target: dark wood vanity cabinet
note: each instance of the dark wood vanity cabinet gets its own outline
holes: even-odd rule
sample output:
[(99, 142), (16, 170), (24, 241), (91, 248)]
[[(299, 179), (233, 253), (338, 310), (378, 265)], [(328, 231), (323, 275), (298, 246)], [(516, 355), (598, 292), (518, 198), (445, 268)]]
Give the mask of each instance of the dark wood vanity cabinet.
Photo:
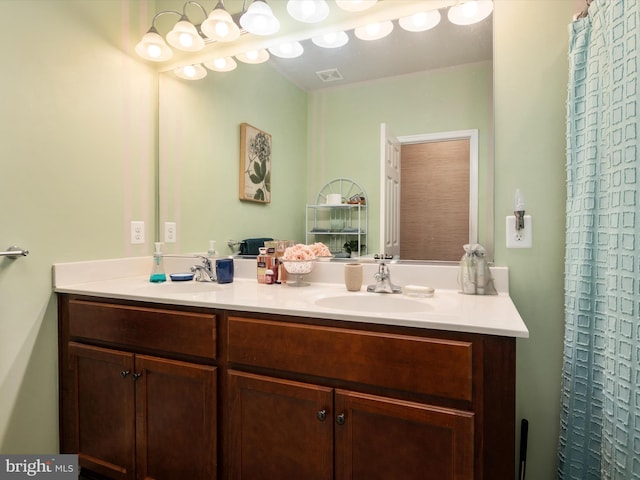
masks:
[(79, 453), (82, 467), (114, 479), (167, 479), (290, 480), (408, 480), (433, 478), (440, 480), (513, 480), (515, 468), (515, 338), (265, 314), (211, 311), (201, 308), (171, 307), (60, 294), (61, 451)]
[(286, 478), (353, 480), (460, 480), (465, 479), (510, 480), (514, 478), (515, 440), (515, 339), (490, 336), (389, 327), (380, 325), (316, 321), (301, 319), (229, 315), (226, 322), (227, 354), (228, 419), (226, 457), (229, 478), (235, 480)]
[[(215, 357), (215, 316), (209, 313), (134, 307), (60, 296), (60, 412), (61, 452), (78, 453), (81, 468), (111, 479), (214, 479), (217, 472), (217, 368), (212, 364)], [(196, 323), (195, 332), (182, 331), (184, 326)], [(191, 344), (200, 357), (190, 355)]]
[(361, 393), (234, 371), (228, 372), (230, 399), (230, 478), (257, 480), (299, 478), (314, 480), (348, 479), (363, 480), (469, 479), (473, 478), (473, 413)]

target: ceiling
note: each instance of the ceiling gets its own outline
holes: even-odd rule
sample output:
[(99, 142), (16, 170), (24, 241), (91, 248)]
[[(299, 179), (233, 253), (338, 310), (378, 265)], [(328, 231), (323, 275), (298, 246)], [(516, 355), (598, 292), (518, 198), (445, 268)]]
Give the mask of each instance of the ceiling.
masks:
[[(333, 0), (329, 0), (330, 16), (319, 24), (305, 24), (292, 19), (286, 11), (287, 0), (268, 0), (269, 5), (282, 25), (277, 36), (266, 37), (244, 34), (237, 40), (228, 44), (217, 42), (207, 44), (204, 51), (193, 54), (176, 53), (173, 60), (159, 67), (160, 72), (170, 70), (181, 64), (201, 62), (216, 56), (234, 55), (252, 48), (267, 48), (283, 41), (299, 40), (305, 50), (302, 56), (292, 59), (283, 59), (271, 55), (269, 62), (294, 84), (307, 91), (375, 79), (481, 61), (491, 60), (493, 52), (493, 15), (474, 25), (460, 26), (450, 23), (446, 16), (447, 6), (453, 4), (455, 0), (379, 0), (375, 6), (364, 12), (358, 13), (345, 12), (336, 6)], [(420, 11), (439, 9), (443, 18), (436, 27), (425, 32), (408, 32), (402, 29), (395, 19), (392, 34), (380, 40), (364, 41), (356, 38), (353, 32), (354, 26), (387, 19), (394, 19)], [(320, 48), (311, 42), (310, 37), (337, 30), (345, 30), (350, 40), (345, 46), (334, 49)], [(230, 13), (239, 15), (245, 2), (249, 4), (251, 0), (225, 0), (225, 7)], [(157, 0), (158, 9), (182, 10), (184, 0)], [(337, 69), (342, 79), (329, 82), (323, 82), (315, 72)], [(176, 20), (170, 16), (159, 17), (158, 30), (165, 35), (172, 27)], [(198, 21), (199, 17), (187, 10), (194, 21)], [(163, 20), (172, 23), (160, 25)]]
[[(347, 32), (350, 41), (344, 46), (336, 49), (329, 49), (318, 47), (309, 40), (302, 40), (304, 51), (303, 56), (293, 59), (282, 59), (272, 55), (270, 59), (271, 64), (292, 82), (307, 91), (337, 85), (448, 67), (468, 63), (491, 60), (493, 55), (492, 34), (492, 16), (477, 24), (466, 26), (458, 26), (449, 22), (445, 12), (440, 23), (432, 29), (425, 32), (409, 32), (404, 30), (394, 20), (394, 28), (391, 34), (383, 39), (372, 41), (364, 41), (355, 37), (352, 30)], [(323, 82), (315, 72), (337, 69), (344, 79), (327, 82)]]

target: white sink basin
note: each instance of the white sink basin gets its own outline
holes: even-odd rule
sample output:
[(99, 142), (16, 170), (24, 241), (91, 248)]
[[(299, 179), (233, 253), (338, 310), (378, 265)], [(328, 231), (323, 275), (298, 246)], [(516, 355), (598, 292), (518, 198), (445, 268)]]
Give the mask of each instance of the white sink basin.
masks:
[(349, 294), (320, 297), (314, 301), (315, 305), (325, 308), (363, 312), (390, 313), (394, 312), (398, 313), (403, 312), (420, 312), (432, 310), (432, 306), (424, 301), (414, 300), (401, 295), (393, 294), (355, 293)]
[(143, 294), (175, 295), (192, 294), (203, 292), (208, 292), (218, 290), (218, 284), (211, 282), (200, 282), (192, 281), (176, 282), (167, 280), (166, 282), (158, 283), (149, 283), (134, 289), (136, 293)]

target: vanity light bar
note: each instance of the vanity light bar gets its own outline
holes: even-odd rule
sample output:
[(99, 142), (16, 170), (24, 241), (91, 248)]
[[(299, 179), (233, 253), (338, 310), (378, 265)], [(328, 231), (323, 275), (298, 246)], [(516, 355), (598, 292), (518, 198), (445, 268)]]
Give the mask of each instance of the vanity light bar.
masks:
[[(182, 13), (171, 11), (160, 12), (154, 16), (151, 27), (136, 48), (136, 53), (146, 59), (158, 62), (169, 60), (173, 56), (173, 52), (156, 30), (154, 21), (163, 14), (180, 14), (180, 19), (167, 36), (167, 41), (176, 48), (186, 51), (199, 51), (206, 44), (219, 41), (231, 41), (246, 33), (252, 33), (247, 18), (261, 18), (269, 28), (262, 33), (252, 32), (258, 35), (268, 35), (277, 31), (280, 24), (264, 0), (254, 0), (246, 11), (232, 15), (225, 11), (223, 1), (219, 0), (213, 11), (207, 16), (203, 7), (195, 1), (186, 1)], [(469, 25), (484, 20), (493, 12), (493, 0), (468, 0), (448, 7), (447, 16), (450, 22), (459, 25)], [(304, 49), (298, 41), (271, 46), (267, 49), (254, 49), (234, 56), (244, 63), (256, 64), (266, 62), (269, 58), (269, 53), (281, 58), (295, 58), (303, 54)], [(174, 69), (176, 75), (184, 79), (195, 80), (206, 77), (206, 67), (212, 71), (224, 72), (234, 70), (237, 64), (228, 56), (205, 61), (201, 64), (194, 64)], [(439, 10), (430, 10), (395, 19), (401, 28), (410, 32), (422, 32), (435, 27), (440, 23), (442, 16)], [(324, 15), (328, 8), (325, 0), (288, 0), (287, 9), (290, 15), (300, 21), (311, 23), (314, 13), (312, 7)], [(390, 34), (394, 29), (393, 20), (385, 20), (356, 27), (353, 31), (355, 37), (367, 41), (380, 39)], [(337, 48), (348, 43), (349, 37), (345, 31), (337, 31), (310, 38), (315, 45), (324, 48)], [(335, 0), (339, 7), (351, 11), (361, 11), (375, 4), (377, 0)], [(188, 4), (194, 4), (200, 7), (207, 18), (197, 27), (190, 23), (185, 11)], [(238, 23), (244, 27), (238, 29)], [(357, 4), (361, 9), (355, 10)], [(194, 38), (194, 31), (198, 32)]]

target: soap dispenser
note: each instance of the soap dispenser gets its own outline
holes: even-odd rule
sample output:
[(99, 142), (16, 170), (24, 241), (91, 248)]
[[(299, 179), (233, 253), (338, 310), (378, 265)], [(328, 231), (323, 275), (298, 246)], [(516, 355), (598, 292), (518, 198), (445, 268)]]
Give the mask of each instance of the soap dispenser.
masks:
[(207, 252), (207, 257), (208, 255), (209, 259), (213, 259), (217, 257), (218, 256), (215, 246), (216, 248), (216, 241), (214, 240), (210, 240), (209, 243), (209, 248)]
[(155, 242), (155, 251), (153, 255), (153, 266), (152, 271), (150, 277), (150, 282), (157, 283), (166, 282), (166, 277), (164, 267), (163, 258), (161, 250), (162, 242)]

